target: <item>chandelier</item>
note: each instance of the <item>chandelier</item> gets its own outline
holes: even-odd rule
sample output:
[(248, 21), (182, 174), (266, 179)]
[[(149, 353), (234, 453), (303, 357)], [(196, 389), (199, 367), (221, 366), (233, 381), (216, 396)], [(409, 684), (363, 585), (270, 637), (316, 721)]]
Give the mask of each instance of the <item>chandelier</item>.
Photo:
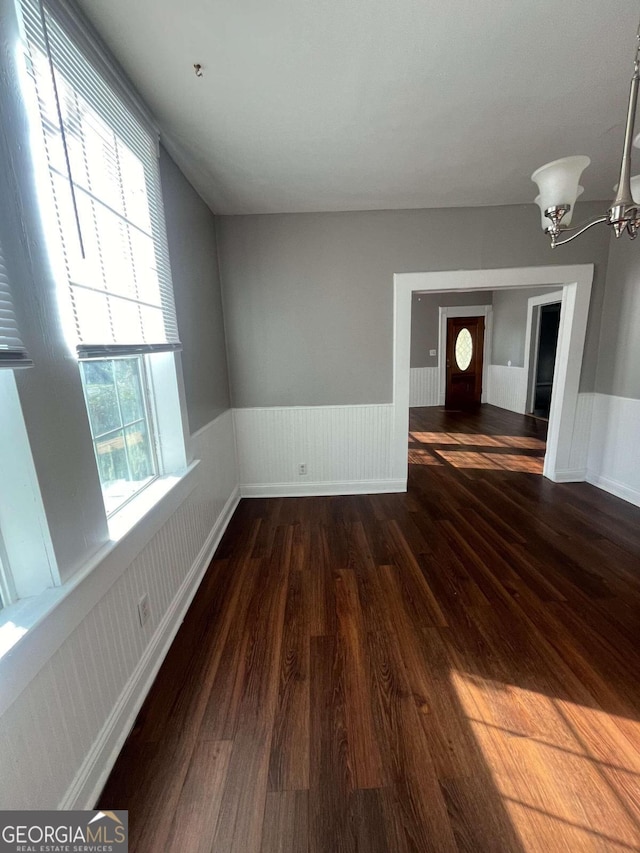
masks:
[(568, 243), (593, 226), (602, 223), (610, 225), (617, 239), (626, 231), (630, 239), (635, 239), (640, 227), (640, 174), (631, 178), (631, 156), (640, 74), (640, 30), (639, 26), (633, 73), (630, 90), (619, 180), (614, 189), (615, 197), (606, 213), (577, 226), (570, 227), (575, 202), (584, 190), (579, 184), (582, 172), (591, 162), (589, 157), (580, 155), (567, 157), (550, 162), (539, 168), (532, 174), (531, 179), (538, 185), (539, 193), (534, 201), (540, 206), (542, 227), (549, 236), (552, 248)]

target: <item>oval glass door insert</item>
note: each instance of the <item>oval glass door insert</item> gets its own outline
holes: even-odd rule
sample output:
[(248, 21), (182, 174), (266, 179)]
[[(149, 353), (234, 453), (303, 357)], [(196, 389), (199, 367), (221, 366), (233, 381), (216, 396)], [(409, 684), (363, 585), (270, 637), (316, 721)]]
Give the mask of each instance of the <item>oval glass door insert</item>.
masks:
[(471, 334), (468, 328), (462, 328), (458, 334), (455, 345), (455, 357), (458, 368), (461, 372), (467, 370), (472, 360), (473, 348), (473, 342)]

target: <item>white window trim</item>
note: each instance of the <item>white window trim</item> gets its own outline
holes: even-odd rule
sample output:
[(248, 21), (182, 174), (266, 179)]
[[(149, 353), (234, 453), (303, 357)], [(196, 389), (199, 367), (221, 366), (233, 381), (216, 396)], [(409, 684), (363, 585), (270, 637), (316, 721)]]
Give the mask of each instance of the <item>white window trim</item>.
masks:
[[(2, 370), (0, 374), (0, 419), (3, 434), (11, 437), (10, 441), (0, 442), (0, 528), (2, 532), (4, 573), (7, 578), (5, 593), (18, 600), (36, 596), (48, 588), (60, 585), (60, 579), (32, 455), (13, 372)], [(7, 608), (0, 612), (1, 618)]]

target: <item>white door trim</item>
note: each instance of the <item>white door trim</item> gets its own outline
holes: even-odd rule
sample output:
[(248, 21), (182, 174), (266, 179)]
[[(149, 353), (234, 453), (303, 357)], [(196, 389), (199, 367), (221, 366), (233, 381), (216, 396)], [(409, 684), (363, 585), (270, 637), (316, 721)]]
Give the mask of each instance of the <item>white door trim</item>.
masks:
[(493, 311), (491, 303), (486, 305), (464, 306), (439, 306), (439, 325), (438, 354), (439, 371), (438, 375), (439, 385), (439, 405), (445, 405), (446, 387), (446, 350), (447, 322), (448, 318), (484, 316), (485, 320), (483, 355), (482, 395), (481, 402), (485, 404), (487, 394), (492, 333)]
[(562, 285), (562, 304), (555, 375), (543, 474), (553, 481), (583, 480), (585, 474), (571, 470), (570, 461), (581, 368), (594, 267), (590, 265), (567, 265), (480, 270), (394, 274), (394, 419), (392, 437), (392, 477), (406, 480), (408, 471), (407, 440), (409, 416), (409, 381), (410, 359), (411, 302), (413, 292), (487, 290)]
[(562, 302), (563, 293), (561, 290), (528, 298), (527, 316), (525, 338), (524, 369), (527, 380), (527, 390), (525, 404), (525, 412), (529, 413), (533, 410), (534, 376), (537, 365), (537, 353), (539, 334), (539, 312), (536, 312), (536, 320), (534, 324), (534, 309), (546, 304)]

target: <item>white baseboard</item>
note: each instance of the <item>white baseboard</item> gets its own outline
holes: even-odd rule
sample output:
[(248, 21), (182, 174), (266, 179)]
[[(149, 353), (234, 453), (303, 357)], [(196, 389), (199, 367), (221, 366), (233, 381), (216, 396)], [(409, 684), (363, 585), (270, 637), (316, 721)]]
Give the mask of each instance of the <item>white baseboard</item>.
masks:
[(172, 603), (164, 615), (95, 742), (59, 806), (62, 810), (93, 809), (147, 695), (173, 641), (240, 499), (239, 488), (236, 486), (178, 591)]
[(572, 469), (570, 470), (556, 470), (550, 478), (553, 482), (560, 483), (584, 482), (586, 478), (586, 469)]
[(392, 493), (407, 492), (407, 481), (399, 479), (389, 479), (387, 480), (369, 480), (338, 482), (303, 483), (245, 484), (241, 486), (241, 497), (289, 497), (312, 496), (353, 495), (359, 494)]
[(640, 507), (640, 489), (635, 488), (591, 471), (586, 471), (586, 481), (591, 484), (606, 491), (615, 496)]

